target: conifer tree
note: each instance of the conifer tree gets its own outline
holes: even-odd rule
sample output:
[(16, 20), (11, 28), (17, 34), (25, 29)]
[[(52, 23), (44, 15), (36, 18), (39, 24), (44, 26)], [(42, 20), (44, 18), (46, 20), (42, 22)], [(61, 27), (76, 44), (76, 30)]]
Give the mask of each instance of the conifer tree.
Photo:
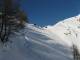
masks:
[[(16, 0), (16, 1), (15, 0), (0, 0), (2, 2), (0, 3), (0, 39), (3, 43), (5, 42), (8, 41), (8, 37), (9, 37), (11, 30), (14, 27), (14, 24), (15, 26), (24, 26), (24, 22), (26, 22), (27, 21), (28, 23), (26, 16), (23, 11), (21, 11), (21, 9), (20, 9), (20, 4), (19, 4), (20, 1), (18, 1)], [(18, 23), (17, 23), (18, 20)], [(17, 1), (17, 2), (16, 1)], [(15, 3), (16, 3), (16, 4)]]

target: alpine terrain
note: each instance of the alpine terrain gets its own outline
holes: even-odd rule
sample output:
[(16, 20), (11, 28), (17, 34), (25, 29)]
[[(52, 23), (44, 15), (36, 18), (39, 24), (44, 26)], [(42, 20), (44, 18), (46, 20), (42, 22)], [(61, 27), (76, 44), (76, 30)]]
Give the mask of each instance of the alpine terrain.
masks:
[(0, 60), (72, 60), (76, 58), (75, 55), (74, 51), (75, 52), (79, 52), (77, 53), (75, 54), (77, 55), (79, 56), (80, 48), (80, 43), (79, 45), (80, 41), (79, 42), (80, 38), (80, 15), (77, 16), (75, 16), (64, 20), (52, 26), (40, 27), (36, 25), (27, 23), (25, 23), (25, 27), (24, 28), (17, 31), (15, 31), (10, 35), (9, 40), (9, 41), (3, 44), (4, 43), (0, 43)]

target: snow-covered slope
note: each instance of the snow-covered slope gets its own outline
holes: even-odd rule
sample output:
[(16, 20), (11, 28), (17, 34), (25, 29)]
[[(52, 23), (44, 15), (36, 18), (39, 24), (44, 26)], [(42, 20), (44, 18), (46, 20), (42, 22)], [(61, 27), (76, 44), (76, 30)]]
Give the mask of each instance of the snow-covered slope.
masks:
[(60, 37), (62, 41), (63, 41), (70, 46), (72, 46), (72, 44), (76, 45), (80, 51), (80, 45), (79, 47), (80, 40), (80, 36), (79, 38), (80, 34), (80, 15), (66, 19), (62, 21), (61, 21), (54, 26), (47, 26), (47, 28), (43, 27), (45, 28), (43, 28), (46, 34), (46, 30), (49, 37), (50, 36), (52, 39), (53, 37), (52, 38), (53, 35), (49, 33), (53, 33)]
[(32, 24), (26, 24), (26, 27), (25, 28), (20, 30), (16, 32), (13, 32), (10, 37), (9, 39), (10, 41), (4, 44), (4, 45), (0, 43), (0, 60), (73, 60), (72, 46), (73, 44), (77, 46), (80, 51), (79, 46), (80, 48), (79, 44), (80, 40), (79, 42), (80, 37), (79, 39), (80, 33), (80, 16), (74, 16), (76, 17), (69, 18), (63, 21), (61, 21), (55, 25), (53, 26), (47, 26), (47, 29), (46, 27), (40, 28), (42, 27), (38, 27)]

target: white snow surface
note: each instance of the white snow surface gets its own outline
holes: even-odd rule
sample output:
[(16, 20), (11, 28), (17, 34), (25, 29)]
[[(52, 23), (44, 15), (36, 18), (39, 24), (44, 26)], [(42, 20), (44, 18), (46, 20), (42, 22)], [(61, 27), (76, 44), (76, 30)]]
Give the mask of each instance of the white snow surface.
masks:
[(80, 34), (80, 15), (74, 17), (72, 17), (59, 22), (59, 23), (56, 24), (52, 26), (42, 27), (35, 26), (34, 24), (24, 24), (26, 25), (24, 29), (18, 30), (20, 31), (14, 32), (12, 33), (9, 39), (10, 41), (4, 44), (4, 45), (0, 43), (0, 60), (73, 60), (72, 46), (73, 44), (77, 46), (79, 51), (80, 51), (80, 36), (79, 38)]

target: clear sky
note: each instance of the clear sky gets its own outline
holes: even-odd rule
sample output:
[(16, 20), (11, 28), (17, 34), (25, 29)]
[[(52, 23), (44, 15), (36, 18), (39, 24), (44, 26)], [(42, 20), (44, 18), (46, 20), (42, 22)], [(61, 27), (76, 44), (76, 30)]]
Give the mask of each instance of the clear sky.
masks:
[(28, 16), (29, 18), (30, 23), (32, 23), (42, 26), (48, 25), (52, 25), (59, 21), (64, 19), (70, 17), (77, 15), (80, 13), (80, 0), (23, 0), (22, 4), (22, 8)]

